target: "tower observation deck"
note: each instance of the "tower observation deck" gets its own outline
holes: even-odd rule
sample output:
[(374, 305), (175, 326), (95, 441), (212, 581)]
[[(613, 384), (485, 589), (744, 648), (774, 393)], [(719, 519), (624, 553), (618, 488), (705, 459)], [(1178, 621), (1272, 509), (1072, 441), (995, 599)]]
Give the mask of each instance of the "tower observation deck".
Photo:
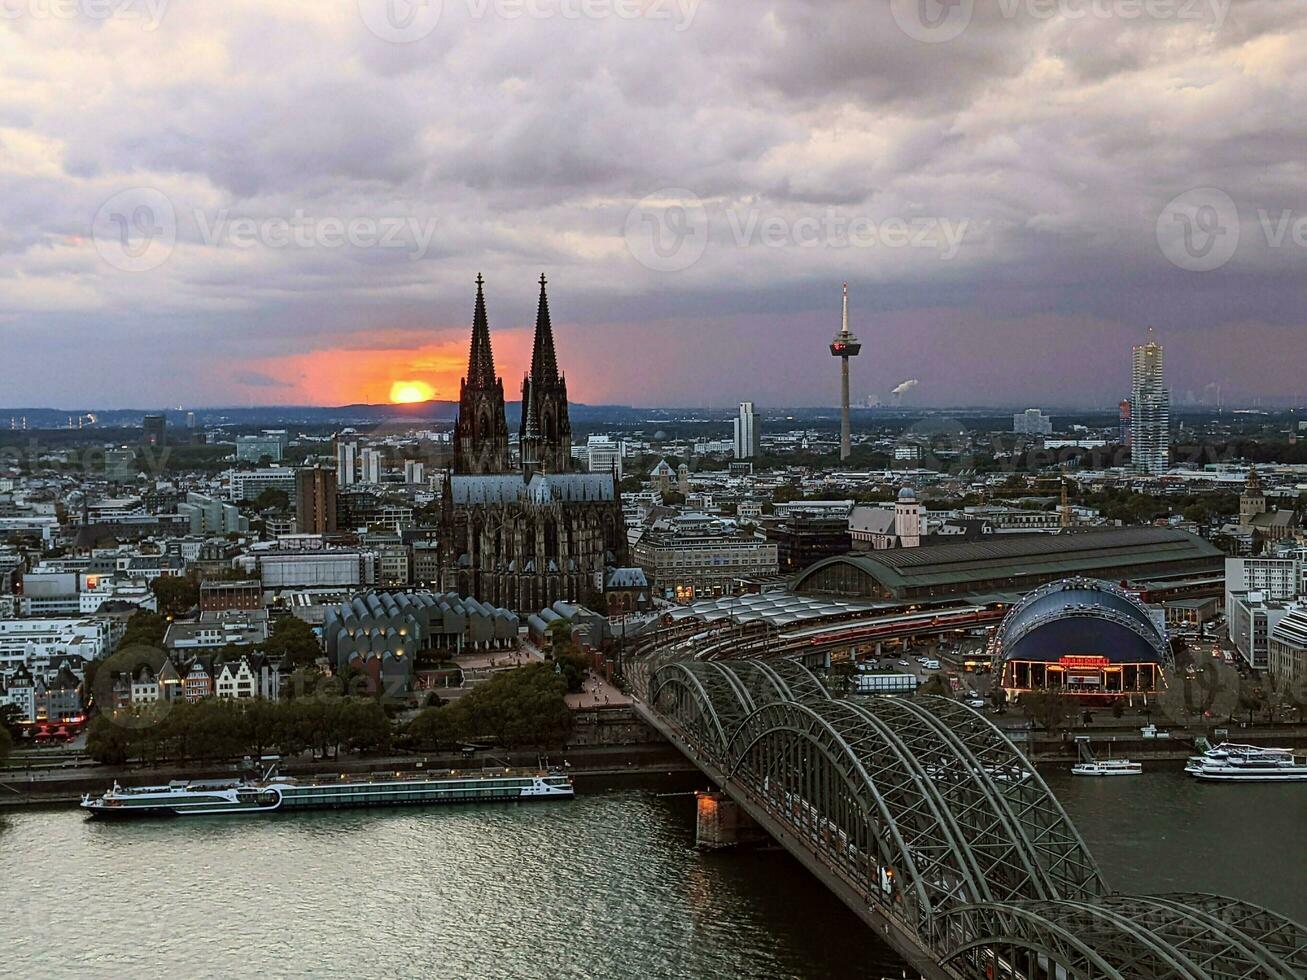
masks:
[(848, 304), (848, 285), (846, 281), (843, 286), (842, 321), (841, 329), (835, 336), (830, 345), (831, 355), (840, 359), (841, 363), (841, 431), (840, 460), (847, 459), (851, 453), (851, 444), (849, 359), (858, 355), (862, 345), (849, 329)]

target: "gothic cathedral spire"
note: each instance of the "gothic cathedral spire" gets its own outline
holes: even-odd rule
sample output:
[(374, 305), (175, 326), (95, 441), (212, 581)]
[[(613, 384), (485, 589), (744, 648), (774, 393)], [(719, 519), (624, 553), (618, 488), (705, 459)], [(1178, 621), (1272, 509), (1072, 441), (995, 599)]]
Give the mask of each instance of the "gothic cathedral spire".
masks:
[(539, 298), (531, 367), (531, 375), (538, 382), (544, 384), (557, 383), (559, 376), (546, 290), (547, 280), (542, 272), (540, 279), (540, 294)]
[(501, 473), (508, 471), (508, 435), (502, 379), (496, 378), (483, 290), (484, 280), (478, 273), (473, 327), (467, 374), (461, 382), (459, 410), (454, 432), (454, 471), (461, 474)]
[[(564, 472), (570, 464), (571, 435), (565, 379), (558, 369), (546, 290), (547, 280), (542, 273), (530, 373), (523, 381), (522, 391), (523, 403), (522, 421), (519, 435), (524, 461), (530, 457), (541, 472)], [(532, 423), (529, 433), (527, 422), (529, 417)]]
[(488, 321), (483, 290), (484, 280), (479, 273), (476, 280), (477, 290), (475, 304), (473, 330), (470, 349), (468, 371), (466, 381), (469, 386), (475, 388), (490, 388), (495, 382), (494, 362), (489, 333)]

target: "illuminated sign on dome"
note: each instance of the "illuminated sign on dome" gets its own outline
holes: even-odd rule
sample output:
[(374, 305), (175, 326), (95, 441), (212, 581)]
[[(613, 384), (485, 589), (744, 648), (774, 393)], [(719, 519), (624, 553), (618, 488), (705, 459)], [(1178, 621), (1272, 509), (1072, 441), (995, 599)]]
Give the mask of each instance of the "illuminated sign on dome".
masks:
[(1111, 665), (1109, 658), (1102, 656), (1069, 655), (1060, 657), (1058, 663), (1063, 669), (1082, 670), (1092, 670), (1103, 669)]

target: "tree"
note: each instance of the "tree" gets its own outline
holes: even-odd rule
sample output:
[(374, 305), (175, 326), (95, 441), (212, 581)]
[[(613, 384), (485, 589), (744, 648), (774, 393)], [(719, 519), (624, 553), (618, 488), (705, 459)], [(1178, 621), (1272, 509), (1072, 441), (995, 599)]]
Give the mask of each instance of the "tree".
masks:
[(13, 742), (7, 727), (0, 726), (0, 765), (3, 765), (7, 760), (11, 751)]
[(298, 667), (282, 682), (280, 691), (282, 700), (289, 701), (302, 697), (318, 695), (323, 684), (324, 676), (321, 671), (314, 667)]
[(546, 663), (535, 663), (522, 668), (500, 673), (449, 705), (425, 709), (410, 723), (408, 731), (419, 743), (443, 745), (490, 739), (506, 747), (533, 746), (543, 747), (561, 743), (570, 731), (573, 716), (564, 699), (566, 687), (561, 671)]
[(835, 662), (831, 665), (831, 674), (839, 680), (842, 693), (846, 695), (849, 693), (853, 678), (857, 673), (856, 664), (850, 659), (846, 658)]
[(774, 489), (772, 495), (772, 503), (775, 504), (792, 502), (801, 498), (802, 494), (797, 488), (789, 484), (784, 484)]
[(942, 675), (937, 673), (931, 675), (917, 690), (918, 695), (952, 698), (952, 691)]
[(271, 510), (282, 512), (289, 510), (290, 504), (289, 494), (285, 490), (269, 487), (259, 493), (253, 502), (257, 510)]
[(12, 742), (16, 742), (21, 736), (20, 716), (21, 712), (17, 705), (11, 704), (0, 705), (0, 729), (8, 733)]
[(996, 713), (1004, 713), (1007, 701), (1007, 695), (1002, 687), (995, 686), (990, 694), (990, 702)]
[(295, 667), (311, 665), (322, 653), (317, 637), (308, 624), (294, 616), (284, 616), (277, 620), (269, 637), (262, 646), (263, 652), (275, 661), (285, 658)]
[(343, 727), (346, 733), (345, 742), (348, 750), (354, 752), (383, 752), (389, 747), (392, 732), (390, 723), (381, 704), (373, 699), (348, 698), (343, 700), (341, 707)]
[(1070, 716), (1073, 706), (1073, 698), (1058, 691), (1031, 691), (1021, 694), (1019, 704), (1027, 718), (1053, 735), (1059, 734)]
[(551, 640), (550, 647), (552, 660), (556, 663), (570, 693), (578, 693), (584, 688), (584, 679), (589, 669), (589, 663), (583, 652), (578, 648), (573, 639), (571, 620), (564, 618), (560, 618), (551, 622), (547, 628)]
[(165, 616), (177, 616), (185, 614), (199, 603), (199, 583), (193, 579), (184, 576), (160, 575), (152, 581), (150, 587), (157, 600), (159, 611)]
[(105, 714), (100, 714), (91, 723), (88, 729), (87, 744), (87, 753), (99, 763), (109, 765), (124, 765), (128, 760), (131, 749), (131, 741), (128, 730), (114, 722), (112, 718)]
[(120, 648), (136, 645), (160, 648), (169, 623), (165, 616), (144, 610), (140, 610), (132, 615), (128, 620), (125, 632), (119, 643)]
[(243, 703), (239, 712), (239, 736), (247, 752), (256, 758), (266, 754), (271, 747), (276, 744), (282, 727), (280, 723), (280, 705), (258, 698)]

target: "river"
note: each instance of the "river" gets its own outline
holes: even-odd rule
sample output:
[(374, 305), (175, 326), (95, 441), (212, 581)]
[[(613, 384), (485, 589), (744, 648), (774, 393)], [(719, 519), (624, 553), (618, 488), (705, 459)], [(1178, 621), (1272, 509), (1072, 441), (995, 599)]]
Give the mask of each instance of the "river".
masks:
[[(261, 818), (95, 823), (68, 809), (0, 812), (0, 940), (6, 976), (225, 977), (258, 973), (270, 977), (369, 976), (457, 978), (541, 977), (756, 978), (899, 977), (900, 963), (866, 928), (785, 854), (775, 851), (698, 852), (693, 846), (693, 799), (662, 785), (592, 793), (558, 804), (310, 813)], [(1307, 896), (1301, 888), (1307, 857), (1301, 842), (1307, 786), (1202, 786), (1175, 772), (1107, 781), (1050, 776), (1115, 888), (1220, 891), (1307, 919)]]

